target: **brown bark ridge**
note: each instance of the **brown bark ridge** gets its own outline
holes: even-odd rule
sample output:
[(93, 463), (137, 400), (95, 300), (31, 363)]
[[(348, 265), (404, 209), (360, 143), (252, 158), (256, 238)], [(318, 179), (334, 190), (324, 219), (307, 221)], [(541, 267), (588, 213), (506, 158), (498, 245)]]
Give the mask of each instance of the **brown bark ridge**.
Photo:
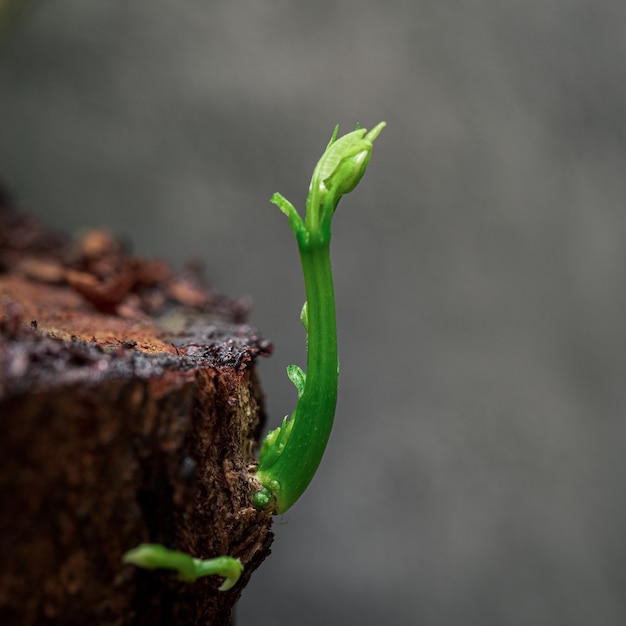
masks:
[[(245, 303), (220, 298), (202, 284), (196, 271), (176, 274), (160, 262), (131, 255), (105, 231), (89, 231), (71, 245), (48, 233), (33, 220), (0, 208), (0, 620), (0, 624), (127, 625), (230, 624), (233, 607), (250, 576), (269, 553), (272, 537), (270, 516), (251, 507), (254, 485), (249, 474), (264, 418), (262, 392), (255, 371), (255, 358), (271, 353), (271, 345), (244, 323)], [(143, 542), (158, 542), (201, 558), (228, 555), (241, 559), (245, 568), (239, 583), (231, 591), (219, 592), (220, 577), (211, 576), (190, 584), (176, 581), (168, 572), (141, 570), (121, 563), (123, 553)]]

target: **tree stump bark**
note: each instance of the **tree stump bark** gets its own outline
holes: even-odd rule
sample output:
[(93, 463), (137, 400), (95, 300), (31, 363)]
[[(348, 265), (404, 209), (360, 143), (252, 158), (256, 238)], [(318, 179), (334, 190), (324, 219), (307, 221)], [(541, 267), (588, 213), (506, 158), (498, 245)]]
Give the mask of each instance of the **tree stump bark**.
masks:
[[(271, 345), (243, 322), (243, 303), (220, 298), (204, 286), (195, 271), (177, 275), (160, 262), (133, 256), (104, 231), (90, 231), (72, 246), (47, 232), (32, 220), (0, 209), (0, 583), (0, 624), (128, 625), (230, 624), (232, 609), (251, 574), (269, 553), (272, 537), (270, 516), (251, 507), (255, 479), (249, 474), (264, 418), (262, 393), (254, 368), (256, 357), (271, 353)], [(224, 555), (240, 558), (245, 568), (239, 583), (231, 591), (217, 591), (221, 578), (208, 577), (191, 584), (176, 581), (166, 572), (140, 570), (121, 563), (123, 553), (143, 542), (161, 543), (204, 559)]]

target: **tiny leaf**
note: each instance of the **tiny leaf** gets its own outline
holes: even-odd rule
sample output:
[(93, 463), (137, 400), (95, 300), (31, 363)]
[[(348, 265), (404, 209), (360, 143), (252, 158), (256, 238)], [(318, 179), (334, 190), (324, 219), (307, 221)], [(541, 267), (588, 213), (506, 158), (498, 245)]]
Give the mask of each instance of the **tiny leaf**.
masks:
[(308, 333), (308, 304), (305, 300), (305, 302), (301, 310), (300, 319), (303, 326), (306, 332)]
[(306, 380), (306, 374), (299, 366), (295, 365), (288, 365), (287, 368), (287, 373), (290, 379), (295, 386), (297, 390), (299, 399), (301, 398), (304, 391)]
[(274, 204), (288, 217), (289, 223), (295, 235), (297, 236), (305, 230), (302, 219), (293, 205), (283, 196), (277, 192), (273, 194), (270, 202)]

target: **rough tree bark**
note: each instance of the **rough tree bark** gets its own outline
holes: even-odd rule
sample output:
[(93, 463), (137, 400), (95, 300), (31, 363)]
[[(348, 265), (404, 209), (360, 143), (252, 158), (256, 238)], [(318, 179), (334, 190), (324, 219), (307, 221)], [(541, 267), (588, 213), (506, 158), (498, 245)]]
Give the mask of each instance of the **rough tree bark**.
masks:
[[(272, 538), (270, 517), (252, 507), (253, 480), (249, 473), (264, 417), (262, 394), (254, 368), (256, 358), (272, 350), (243, 320), (245, 305), (219, 297), (203, 286), (196, 272), (174, 273), (161, 263), (132, 256), (104, 231), (90, 231), (72, 246), (47, 232), (31, 219), (0, 209), (0, 620), (1, 624), (127, 625), (230, 624), (232, 609), (251, 574), (269, 553)], [(212, 576), (188, 585), (174, 580), (167, 572), (143, 571), (120, 563), (123, 552), (145, 541), (163, 543), (202, 558), (227, 555), (240, 558), (246, 568), (239, 583), (231, 591), (219, 592), (220, 579)]]

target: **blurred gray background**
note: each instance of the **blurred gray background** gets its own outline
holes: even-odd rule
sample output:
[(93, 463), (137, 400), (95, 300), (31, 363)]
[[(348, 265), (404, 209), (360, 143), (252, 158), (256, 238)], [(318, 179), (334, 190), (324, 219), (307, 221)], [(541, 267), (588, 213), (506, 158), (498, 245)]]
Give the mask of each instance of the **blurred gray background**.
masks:
[(337, 122), (343, 132), (387, 120), (362, 185), (342, 201), (334, 221), (333, 257), (336, 274), (342, 374), (336, 426), (320, 472), (303, 499), (277, 522), (273, 555), (254, 576), (238, 608), (238, 626), (399, 625), (623, 625), (626, 621), (626, 390), (626, 249), (626, 3), (619, 0), (401, 1), (61, 0), (33, 3), (4, 40), (0, 54), (0, 174), (23, 204), (51, 225), (69, 231), (98, 224), (133, 238), (136, 251), (166, 258), (179, 267), (191, 256), (204, 260), (210, 282), (222, 292), (255, 300), (251, 322), (276, 344), (273, 358), (259, 363), (273, 427), (295, 406), (295, 391), (283, 371), (287, 363), (305, 364), (305, 345), (298, 317), (304, 296), (295, 243), (285, 218), (268, 200), (276, 190), (302, 208), (311, 172)]

